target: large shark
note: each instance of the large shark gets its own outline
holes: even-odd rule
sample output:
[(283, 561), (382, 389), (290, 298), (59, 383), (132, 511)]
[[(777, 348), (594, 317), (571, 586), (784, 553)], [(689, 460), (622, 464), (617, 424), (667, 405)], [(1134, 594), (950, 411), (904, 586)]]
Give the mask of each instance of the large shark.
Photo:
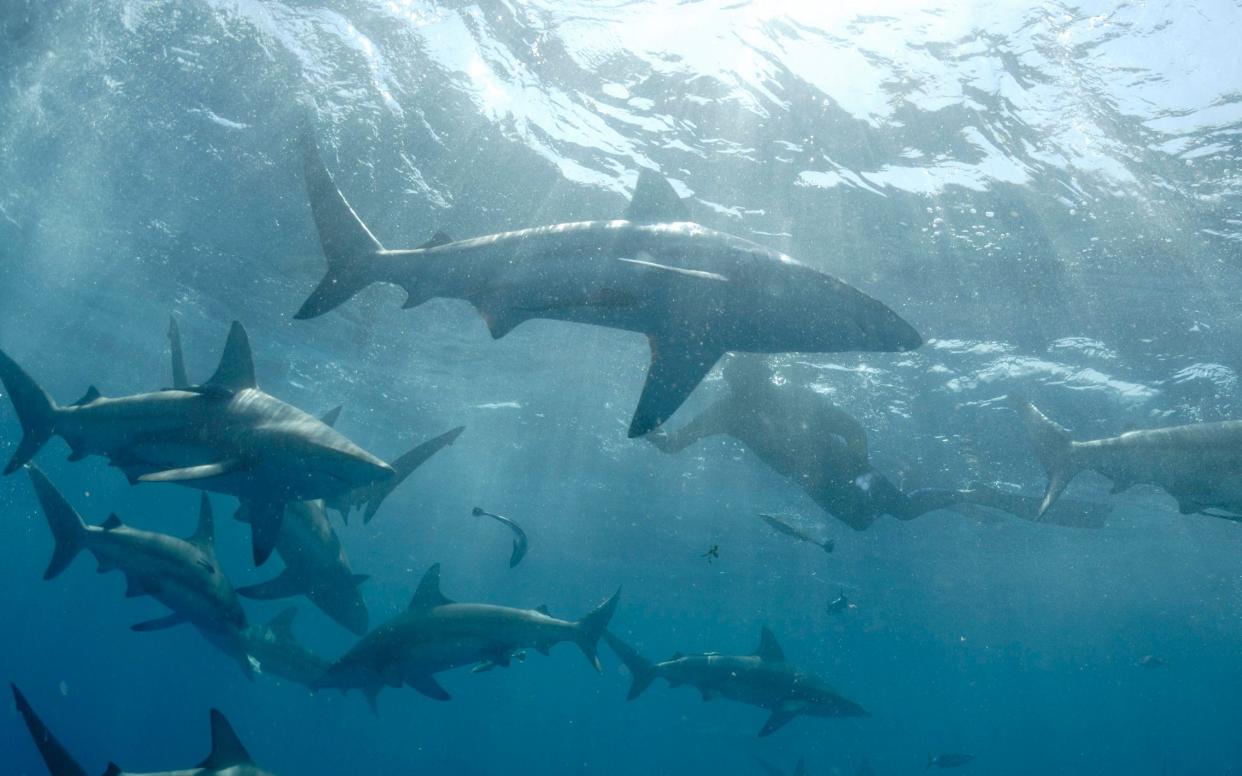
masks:
[(1113, 481), (1112, 493), (1119, 493), (1136, 484), (1155, 484), (1176, 498), (1181, 514), (1202, 513), (1242, 522), (1242, 421), (1206, 423), (1125, 432), (1119, 436), (1083, 442), (1073, 441), (1068, 431), (1051, 420), (1025, 398), (1011, 396), (1011, 402), (1023, 420), (1027, 433), (1048, 476), (1046, 491), (1038, 512), (1042, 518), (1078, 472), (1092, 469)]
[(214, 526), (211, 505), (206, 493), (202, 493), (198, 525), (191, 538), (183, 539), (125, 526), (114, 513), (100, 526), (87, 525), (41, 470), (30, 464), (30, 478), (55, 540), (55, 550), (43, 578), (50, 580), (62, 573), (83, 549), (96, 556), (100, 573), (118, 569), (126, 576), (126, 597), (149, 595), (171, 610), (168, 615), (132, 626), (135, 631), (146, 632), (186, 624), (194, 625), (205, 638), (235, 659), (249, 675), (251, 664), (238, 632), (246, 626), (246, 617), (234, 589), (219, 567), (214, 550)]
[(240, 323), (233, 322), (219, 367), (210, 379), (200, 386), (105, 399), (93, 385), (83, 398), (71, 406), (59, 406), (17, 363), (0, 350), (0, 379), (9, 392), (23, 430), (23, 438), (3, 473), (8, 474), (30, 460), (54, 434), (63, 437), (71, 448), (71, 461), (95, 454), (105, 456), (133, 482), (170, 482), (250, 500), (261, 505), (252, 523), (255, 563), (265, 562), (276, 542), (285, 502), (341, 497), (353, 490), (393, 477), (392, 468), (319, 420), (258, 389), (248, 339)]
[[(270, 772), (256, 765), (226, 718), (217, 709), (210, 709), (211, 750), (206, 759), (191, 768), (141, 773), (124, 771), (114, 763), (109, 763), (102, 776), (273, 776)], [(16, 686), (11, 684), (16, 705), (51, 776), (85, 776), (85, 771), (36, 713), (24, 695)]]
[(568, 641), (577, 644), (597, 671), (601, 669), (596, 648), (617, 606), (620, 591), (577, 622), (553, 618), (545, 607), (529, 610), (486, 604), (452, 602), (440, 592), (440, 567), (437, 563), (426, 572), (407, 610), (369, 634), (330, 667), (316, 684), (316, 688), (361, 689), (374, 709), (377, 695), (384, 686), (399, 687), (404, 684), (436, 700), (449, 700), (451, 696), (436, 680), (434, 674), (474, 663), (476, 671), (509, 665), (515, 654), (529, 647), (546, 654), (556, 643)]
[(407, 291), (406, 309), (437, 297), (469, 300), (483, 316), (493, 337), (500, 338), (524, 321), (537, 318), (592, 324), (646, 334), (653, 354), (646, 382), (629, 430), (630, 438), (646, 434), (669, 418), (726, 351), (779, 352), (906, 351), (921, 345), (921, 335), (887, 306), (835, 278), (773, 250), (693, 223), (685, 205), (664, 177), (646, 169), (639, 176), (633, 199), (620, 220), (557, 224), (455, 241), (440, 232), (419, 248), (389, 251), (374, 237), (336, 187), (309, 133), (303, 140), (305, 177), (313, 216), (328, 265), (327, 274), (295, 316), (310, 319), (333, 309), (373, 282), (391, 283)]
[(673, 687), (687, 684), (698, 688), (705, 702), (718, 696), (769, 710), (771, 715), (758, 734), (762, 737), (771, 734), (798, 716), (839, 717), (857, 717), (870, 716), (861, 706), (841, 696), (821, 679), (787, 662), (782, 649), (769, 629), (763, 627), (759, 647), (750, 655), (734, 656), (711, 653), (688, 655), (677, 654), (663, 662), (653, 663), (644, 658), (633, 648), (609, 632), (604, 637), (630, 671), (632, 683), (627, 699), (634, 700), (657, 678), (663, 678)]
[(298, 642), (294, 636), (292, 626), (298, 610), (294, 607), (288, 607), (266, 623), (251, 625), (241, 633), (247, 652), (257, 661), (260, 674), (286, 679), (309, 688), (328, 669), (329, 661), (312, 652)]

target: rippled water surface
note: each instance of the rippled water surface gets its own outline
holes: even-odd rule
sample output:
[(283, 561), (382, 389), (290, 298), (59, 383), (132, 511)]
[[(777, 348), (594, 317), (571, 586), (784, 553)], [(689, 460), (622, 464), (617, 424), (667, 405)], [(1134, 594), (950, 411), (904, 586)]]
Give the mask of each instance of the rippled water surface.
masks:
[[(1242, 418), (1238, 380), (1242, 334), (1242, 6), (1235, 2), (931, 3), (913, 2), (364, 2), (10, 0), (0, 5), (0, 345), (65, 403), (93, 384), (113, 397), (168, 385), (167, 316), (178, 315), (193, 381), (212, 370), (231, 320), (247, 325), (262, 388), (314, 414), (344, 403), (341, 431), (387, 458), (458, 424), (467, 432), (397, 491), (374, 522), (339, 527), (376, 624), (403, 609), (425, 568), (439, 561), (448, 596), (579, 615), (623, 585), (614, 629), (656, 658), (678, 651), (752, 652), (766, 623), (795, 660), (868, 708), (869, 719), (799, 719), (770, 738), (755, 738), (766, 712), (661, 684), (628, 704), (626, 669), (605, 649), (600, 677), (567, 644), (503, 670), (443, 674), (451, 703), (387, 689), (374, 717), (363, 700), (245, 676), (189, 629), (136, 635), (127, 626), (161, 613), (149, 599), (124, 600), (124, 581), (81, 559), (55, 581), (40, 581), (53, 542), (24, 475), (0, 479), (0, 664), (92, 774), (110, 759), (137, 771), (197, 763), (207, 746), (207, 708), (224, 709), (255, 758), (276, 773), (763, 773), (754, 756), (790, 770), (802, 755), (811, 774), (921, 772), (928, 751), (976, 754), (964, 772), (999, 774), (1220, 774), (1241, 772), (1242, 525), (1180, 513), (1170, 496), (1149, 486), (1110, 496), (1107, 479), (1083, 474), (1069, 492), (1108, 514), (1102, 529), (1076, 529), (985, 513), (935, 512), (910, 523), (883, 518), (866, 532), (852, 532), (735, 442), (716, 437), (670, 458), (625, 435), (650, 357), (641, 335), (538, 319), (495, 341), (468, 303), (441, 299), (404, 311), (399, 290), (375, 285), (333, 313), (305, 323), (291, 318), (324, 269), (303, 183), (298, 137), (311, 126), (337, 183), (385, 246), (418, 246), (439, 229), (459, 239), (541, 224), (620, 217), (641, 169), (662, 171), (700, 223), (791, 255), (884, 301), (920, 330), (927, 344), (910, 354), (784, 354), (773, 360), (777, 383), (823, 395), (864, 424), (874, 464), (906, 489), (985, 483), (1034, 496), (1046, 481), (1005, 395), (1025, 394), (1082, 440), (1160, 426)], [(166, 484), (131, 487), (100, 458), (69, 464), (55, 441), (38, 461), (91, 523), (116, 512), (132, 525), (189, 535), (198, 495)], [(219, 561), (239, 586), (271, 577), (250, 564), (247, 532), (219, 497)], [(302, 602), (297, 637), (328, 657), (342, 654), (354, 637)], [(45, 773), (16, 714), (0, 713), (5, 772)], [(532, 539), (528, 558), (509, 570), (510, 534), (469, 514), (475, 504), (519, 518)], [(837, 545), (831, 556), (767, 530), (753, 514), (776, 511)], [(716, 372), (669, 423), (676, 428), (727, 390)], [(8, 399), (0, 403), (0, 455), (10, 456), (21, 431)], [(268, 620), (285, 602), (246, 602), (251, 621)], [(825, 608), (843, 589), (858, 606), (839, 617)]]

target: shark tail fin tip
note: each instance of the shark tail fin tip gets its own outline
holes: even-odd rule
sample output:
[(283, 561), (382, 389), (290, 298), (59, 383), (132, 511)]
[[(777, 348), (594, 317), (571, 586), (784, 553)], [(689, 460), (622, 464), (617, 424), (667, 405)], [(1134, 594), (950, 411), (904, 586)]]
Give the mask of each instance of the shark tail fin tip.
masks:
[(323, 162), (313, 133), (307, 129), (302, 136), (304, 175), (313, 217), (328, 266), (327, 273), (295, 315), (296, 319), (310, 319), (328, 312), (346, 301), (371, 282), (363, 270), (367, 258), (382, 250), (382, 246), (361, 220), (337, 187)]
[(602, 673), (602, 667), (598, 655), (598, 642), (607, 632), (607, 628), (618, 605), (621, 589), (619, 588), (613, 595), (577, 622), (577, 642), (588, 660), (597, 671)]
[(38, 467), (30, 464), (28, 472), (38, 500), (43, 510), (54, 538), (55, 544), (52, 557), (44, 574), (44, 579), (49, 580), (61, 574), (84, 547), (84, 541), (87, 533), (85, 524), (81, 517)]
[(1021, 418), (1028, 437), (1048, 477), (1045, 494), (1037, 512), (1037, 517), (1042, 518), (1082, 467), (1074, 458), (1074, 443), (1068, 430), (1054, 422), (1027, 399), (1019, 395), (1010, 395), (1009, 401)]
[(16, 411), (23, 434), (16, 451), (3, 470), (3, 474), (8, 475), (28, 462), (54, 434), (58, 405), (35, 380), (4, 352), (0, 349), (0, 379), (8, 393)]
[(368, 495), (363, 517), (364, 525), (373, 519), (384, 500), (417, 469), (443, 448), (452, 445), (464, 430), (465, 426), (460, 426), (422, 443), (401, 456), (391, 464), (394, 471), (393, 475), (371, 486)]
[(47, 767), (50, 776), (85, 776), (85, 771), (68, 752), (37, 714), (24, 695), (15, 684), (10, 683), (16, 707), (26, 726)]
[(618, 656), (629, 671), (631, 676), (631, 686), (627, 695), (627, 700), (633, 700), (643, 693), (651, 684), (657, 676), (654, 664), (645, 658), (632, 647), (608, 631), (604, 631), (603, 637), (610, 647)]

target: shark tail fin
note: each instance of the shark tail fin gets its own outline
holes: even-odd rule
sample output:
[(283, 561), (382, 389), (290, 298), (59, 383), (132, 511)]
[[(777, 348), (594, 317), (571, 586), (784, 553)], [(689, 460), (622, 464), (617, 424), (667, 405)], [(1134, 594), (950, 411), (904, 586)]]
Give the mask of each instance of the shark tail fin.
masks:
[(0, 349), (0, 379), (11, 398), (23, 432), (23, 436), (17, 448), (2, 473), (8, 475), (28, 462), (51, 437), (55, 430), (58, 405), (21, 367)]
[(649, 687), (657, 675), (654, 665), (640, 654), (635, 649), (618, 638), (611, 633), (606, 631), (604, 637), (609, 646), (620, 658), (629, 671), (632, 681), (630, 689), (627, 695), (627, 700), (633, 700)]
[(575, 624), (577, 633), (576, 641), (589, 661), (597, 671), (602, 673), (602, 668), (598, 655), (598, 642), (604, 636), (608, 625), (616, 609), (621, 591), (619, 588), (614, 595), (602, 603), (591, 612), (583, 617)]
[(86, 534), (86, 526), (80, 516), (40, 469), (32, 465), (27, 468), (35, 491), (55, 540), (53, 555), (44, 575), (45, 580), (52, 579), (63, 571), (83, 548)]
[(371, 282), (363, 270), (367, 258), (384, 248), (360, 219), (337, 187), (323, 162), (313, 134), (308, 130), (303, 134), (302, 143), (305, 182), (313, 216), (328, 265), (327, 273), (294, 317), (298, 319), (313, 318), (328, 312), (346, 301)]
[(48, 769), (50, 776), (85, 776), (85, 772), (81, 765), (74, 759), (40, 718), (16, 685), (10, 684), (18, 712), (22, 717)]
[(1069, 431), (1051, 420), (1025, 398), (1011, 395), (1010, 401), (1022, 419), (1027, 434), (1048, 477), (1045, 493), (1037, 512), (1037, 517), (1042, 517), (1057, 499), (1082, 467), (1074, 458), (1074, 446)]
[(375, 515), (383, 501), (407, 478), (419, 467), (444, 447), (452, 445), (465, 428), (460, 426), (422, 443), (401, 456), (391, 464), (395, 474), (374, 484), (369, 492), (364, 513), (364, 523), (369, 523)]

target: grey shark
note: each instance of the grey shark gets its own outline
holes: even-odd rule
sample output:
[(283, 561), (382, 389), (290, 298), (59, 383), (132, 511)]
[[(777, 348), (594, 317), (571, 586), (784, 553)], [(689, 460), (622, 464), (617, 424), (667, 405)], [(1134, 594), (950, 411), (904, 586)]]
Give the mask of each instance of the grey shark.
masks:
[[(102, 776), (273, 776), (270, 772), (256, 765), (230, 724), (220, 711), (210, 709), (211, 751), (205, 759), (194, 767), (163, 771), (138, 773), (123, 770), (114, 763), (109, 763)], [(16, 686), (11, 684), (16, 706), (51, 776), (85, 776), (86, 771), (67, 750), (37, 714), (24, 695)]]
[(100, 526), (88, 525), (39, 469), (29, 464), (30, 478), (55, 540), (55, 550), (43, 578), (50, 580), (64, 571), (81, 551), (86, 550), (96, 557), (100, 573), (119, 569), (127, 579), (126, 597), (149, 595), (171, 610), (168, 615), (134, 625), (132, 630), (146, 632), (186, 624), (194, 625), (204, 637), (236, 660), (248, 675), (252, 666), (237, 632), (246, 627), (246, 617), (234, 589), (219, 567), (214, 550), (214, 523), (208, 495), (202, 493), (198, 527), (188, 540), (125, 526), (114, 513)]
[(369, 634), (330, 667), (316, 684), (315, 688), (361, 689), (374, 709), (375, 700), (383, 686), (398, 687), (406, 685), (438, 701), (452, 698), (435, 679), (435, 674), (465, 665), (476, 665), (476, 671), (507, 665), (523, 650), (531, 647), (545, 654), (556, 644), (568, 641), (577, 644), (597, 671), (601, 670), (596, 648), (617, 606), (620, 591), (577, 622), (553, 618), (544, 607), (528, 610), (487, 604), (459, 603), (449, 600), (440, 592), (440, 567), (437, 563), (426, 572), (407, 610)]
[(456, 241), (441, 233), (415, 249), (387, 250), (364, 224), (335, 185), (309, 133), (303, 139), (304, 171), (311, 208), (328, 266), (325, 277), (294, 316), (302, 320), (331, 311), (374, 282), (390, 283), (407, 291), (406, 309), (438, 297), (468, 300), (481, 313), (493, 337), (500, 338), (524, 321), (537, 318), (598, 325), (648, 335), (652, 357), (644, 388), (628, 431), (631, 438), (646, 434), (670, 417), (726, 351), (779, 352), (906, 351), (923, 343), (916, 330), (885, 305), (837, 279), (763, 246), (692, 223), (685, 205), (664, 177), (645, 169), (639, 176), (633, 199), (621, 219), (551, 225)]
[(6, 475), (30, 460), (53, 435), (62, 436), (71, 448), (71, 461), (91, 455), (104, 455), (133, 482), (170, 482), (247, 499), (262, 506), (252, 523), (255, 563), (264, 563), (276, 543), (284, 502), (339, 496), (393, 476), (393, 468), (320, 421), (258, 389), (248, 339), (240, 323), (233, 322), (219, 367), (210, 379), (200, 386), (105, 399), (93, 385), (82, 399), (70, 406), (59, 406), (17, 363), (0, 350), (0, 379), (9, 392), (23, 430), (23, 438), (4, 471)]
[(286, 679), (309, 688), (328, 668), (331, 662), (312, 652), (297, 641), (291, 628), (297, 612), (296, 607), (288, 607), (266, 623), (251, 625), (241, 633), (247, 652), (257, 661), (259, 674)]
[(512, 551), (509, 564), (510, 568), (516, 567), (524, 557), (528, 550), (529, 544), (527, 535), (518, 523), (509, 518), (483, 510), (479, 507), (473, 507), (472, 516), (484, 516), (489, 517), (508, 527), (514, 535)]
[(1083, 442), (1073, 441), (1068, 430), (1053, 422), (1026, 399), (1014, 396), (1010, 400), (1021, 417), (1032, 444), (1048, 476), (1046, 491), (1038, 511), (1040, 518), (1050, 509), (1074, 477), (1081, 471), (1094, 470), (1113, 481), (1112, 493), (1119, 493), (1136, 484), (1154, 484), (1176, 498), (1181, 514), (1201, 513), (1242, 522), (1242, 421), (1206, 423), (1125, 432), (1119, 436)]
[(627, 644), (610, 633), (605, 634), (606, 640), (630, 671), (632, 683), (627, 699), (634, 700), (657, 678), (663, 678), (673, 687), (688, 685), (697, 687), (705, 701), (720, 697), (770, 710), (770, 716), (759, 732), (760, 737), (768, 736), (798, 716), (837, 717), (864, 717), (869, 715), (861, 706), (841, 696), (820, 678), (788, 663), (782, 649), (769, 629), (764, 626), (759, 647), (750, 655), (734, 656), (711, 653), (688, 655), (677, 654), (664, 662), (652, 663)]

